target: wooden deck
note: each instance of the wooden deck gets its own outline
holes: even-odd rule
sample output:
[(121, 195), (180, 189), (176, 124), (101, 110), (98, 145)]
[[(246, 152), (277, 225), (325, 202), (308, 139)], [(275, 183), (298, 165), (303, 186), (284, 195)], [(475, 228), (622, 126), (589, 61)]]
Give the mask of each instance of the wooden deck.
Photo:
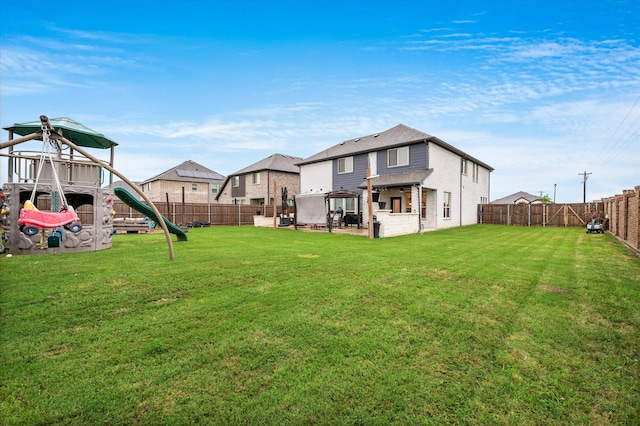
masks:
[(132, 219), (126, 218), (124, 219), (120, 218), (118, 219), (114, 219), (113, 224), (113, 229), (115, 233), (148, 233), (152, 231), (151, 224), (152, 222), (148, 220), (136, 219)]

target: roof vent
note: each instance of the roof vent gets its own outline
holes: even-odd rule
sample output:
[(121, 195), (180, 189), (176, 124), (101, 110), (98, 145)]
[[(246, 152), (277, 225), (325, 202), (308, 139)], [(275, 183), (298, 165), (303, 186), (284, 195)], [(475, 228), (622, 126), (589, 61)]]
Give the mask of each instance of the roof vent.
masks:
[(377, 138), (379, 135), (379, 133), (377, 133), (372, 136), (375, 138)]
[(360, 141), (360, 138), (357, 138), (353, 141), (356, 142)]

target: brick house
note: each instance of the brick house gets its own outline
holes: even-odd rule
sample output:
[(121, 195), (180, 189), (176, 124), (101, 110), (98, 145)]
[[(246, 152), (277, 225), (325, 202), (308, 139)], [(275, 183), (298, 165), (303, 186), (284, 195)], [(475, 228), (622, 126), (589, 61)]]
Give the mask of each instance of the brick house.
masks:
[(163, 202), (167, 201), (167, 194), (170, 202), (201, 203), (212, 203), (226, 177), (193, 161), (188, 160), (168, 170), (142, 182), (140, 186), (145, 194), (154, 202)]
[[(216, 201), (222, 204), (232, 204), (273, 205), (275, 197), (276, 205), (280, 205), (281, 189), (286, 188), (288, 194), (296, 194), (299, 190), (299, 168), (296, 164), (304, 159), (303, 158), (275, 153), (228, 176), (223, 183), (220, 191), (216, 196)], [(276, 192), (274, 198), (273, 182), (276, 182)]]

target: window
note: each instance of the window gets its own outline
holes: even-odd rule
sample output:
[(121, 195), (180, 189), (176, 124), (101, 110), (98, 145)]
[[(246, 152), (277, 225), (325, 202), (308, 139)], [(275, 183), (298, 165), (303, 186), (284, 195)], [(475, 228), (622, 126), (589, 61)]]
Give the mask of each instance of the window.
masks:
[(211, 186), (211, 190), (213, 194), (217, 194), (220, 188), (220, 185), (218, 184), (212, 184)]
[(198, 186), (197, 183), (192, 183), (192, 191), (196, 191), (198, 190)]
[(232, 186), (235, 187), (239, 187), (239, 182), (240, 184), (239, 177), (240, 176), (234, 176), (232, 182)]
[(353, 172), (353, 157), (344, 157), (346, 158), (342, 158), (338, 159), (338, 174), (351, 173)]
[(449, 192), (444, 192), (443, 209), (443, 215), (444, 219), (451, 218), (451, 193)]
[(472, 167), (472, 181), (477, 183), (479, 180), (479, 165), (474, 163)]
[(254, 173), (253, 174), (253, 184), (260, 184), (260, 172), (256, 172)]
[(412, 194), (410, 189), (409, 191), (405, 192), (405, 212), (407, 213), (411, 213), (412, 209)]
[(467, 161), (466, 159), (462, 159), (461, 164), (461, 171), (462, 175), (467, 175)]
[(387, 166), (390, 167), (405, 166), (409, 164), (409, 147), (402, 147), (398, 148), (387, 150), (388, 156)]

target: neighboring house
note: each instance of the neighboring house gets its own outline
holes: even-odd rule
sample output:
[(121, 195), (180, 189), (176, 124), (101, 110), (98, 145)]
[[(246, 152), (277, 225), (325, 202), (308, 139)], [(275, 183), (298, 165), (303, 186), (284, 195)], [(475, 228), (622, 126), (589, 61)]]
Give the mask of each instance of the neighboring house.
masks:
[[(130, 193), (136, 198), (139, 200), (142, 200), (142, 198), (138, 192), (128, 184), (122, 180), (118, 180), (108, 185), (108, 188), (113, 189), (118, 188), (122, 188), (129, 192)], [(140, 187), (140, 183), (138, 182), (131, 182), (133, 183), (139, 187)], [(114, 198), (118, 198), (116, 194)]]
[(299, 192), (299, 168), (296, 164), (304, 159), (297, 157), (275, 153), (268, 157), (229, 175), (225, 180), (220, 191), (215, 198), (219, 203), (228, 204), (274, 205), (274, 193), (273, 184), (276, 183), (276, 190), (275, 197), (277, 206), (281, 204), (282, 189), (286, 188), (288, 194), (293, 195)]
[(320, 152), (300, 162), (300, 194), (324, 194), (339, 191), (352, 191), (360, 194), (361, 206), (355, 206), (359, 199), (344, 200), (331, 206), (332, 210), (342, 208), (346, 213), (359, 211), (363, 213), (363, 225), (368, 223), (368, 205), (367, 168), (371, 175), (373, 213), (382, 224), (381, 235), (387, 236), (477, 223), (477, 205), (488, 202), (490, 190), (490, 172), (495, 169), (485, 163), (433, 136), (400, 124), (386, 131), (345, 141)]
[(542, 203), (542, 197), (533, 195), (523, 191), (520, 191), (505, 197), (492, 201), (491, 204), (538, 204)]
[(189, 160), (141, 183), (141, 187), (144, 193), (154, 202), (163, 202), (167, 201), (172, 202), (199, 203), (212, 203), (226, 177), (193, 161)]

